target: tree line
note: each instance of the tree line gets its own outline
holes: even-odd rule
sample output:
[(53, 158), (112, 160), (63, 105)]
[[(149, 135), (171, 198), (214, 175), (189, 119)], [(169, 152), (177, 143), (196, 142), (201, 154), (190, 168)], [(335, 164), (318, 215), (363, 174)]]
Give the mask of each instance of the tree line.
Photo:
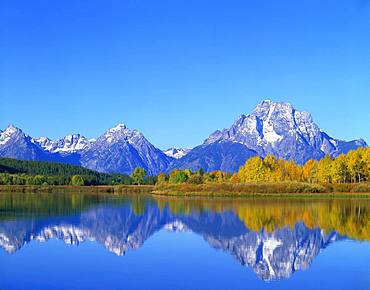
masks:
[(191, 184), (222, 183), (228, 182), (235, 183), (262, 182), (284, 182), (289, 181), (313, 183), (358, 183), (370, 181), (370, 147), (365, 147), (342, 154), (335, 158), (331, 158), (328, 154), (320, 160), (309, 160), (304, 165), (300, 165), (294, 162), (276, 158), (274, 155), (267, 155), (264, 159), (258, 156), (248, 159), (243, 166), (240, 167), (238, 171), (233, 174), (220, 171), (214, 171), (205, 173), (201, 168), (198, 172), (187, 169), (183, 170), (175, 169), (168, 174), (160, 173), (157, 179), (157, 184), (176, 184), (187, 183)]
[(25, 161), (7, 158), (0, 158), (0, 185), (74, 185), (78, 186), (85, 185), (116, 185), (173, 184), (239, 183), (260, 182), (284, 182), (288, 181), (314, 183), (361, 183), (370, 181), (370, 147), (365, 147), (342, 154), (333, 159), (328, 155), (320, 160), (309, 160), (303, 166), (291, 161), (279, 159), (272, 155), (268, 155), (264, 158), (257, 156), (249, 159), (234, 173), (219, 171), (206, 172), (202, 169), (195, 171), (188, 169), (173, 169), (169, 174), (161, 173), (157, 176), (148, 176), (144, 168), (136, 167), (130, 175), (120, 174), (109, 174), (101, 173), (78, 166), (61, 163), (38, 161)]
[(78, 166), (68, 164), (51, 162), (37, 161), (27, 161), (8, 158), (0, 158), (0, 185), (73, 185), (77, 186), (88, 185), (116, 185), (121, 184), (125, 185), (138, 184), (155, 184), (157, 177), (147, 176), (145, 170), (140, 168), (134, 170), (134, 171), (131, 175), (121, 174), (109, 174), (101, 173)]

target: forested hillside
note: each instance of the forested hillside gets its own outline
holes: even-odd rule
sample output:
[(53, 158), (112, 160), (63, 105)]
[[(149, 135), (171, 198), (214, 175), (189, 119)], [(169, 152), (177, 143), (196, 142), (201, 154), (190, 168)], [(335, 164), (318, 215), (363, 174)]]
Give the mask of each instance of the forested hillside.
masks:
[(107, 174), (101, 173), (77, 166), (61, 163), (37, 161), (26, 161), (7, 158), (0, 158), (0, 184), (35, 185), (49, 184), (50, 185), (65, 185), (76, 183), (75, 185), (101, 185), (124, 184), (131, 184), (131, 179), (128, 175), (118, 174)]

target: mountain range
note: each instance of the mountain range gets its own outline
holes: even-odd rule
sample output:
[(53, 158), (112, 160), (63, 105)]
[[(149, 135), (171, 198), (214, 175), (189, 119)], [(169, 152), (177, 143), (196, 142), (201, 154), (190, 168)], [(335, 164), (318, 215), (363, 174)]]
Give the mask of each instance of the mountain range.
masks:
[(198, 170), (202, 167), (205, 171), (220, 170), (234, 172), (249, 158), (257, 155), (263, 158), (270, 153), (281, 159), (292, 160), (302, 165), (310, 159), (319, 160), (327, 154), (333, 157), (357, 148), (368, 146), (364, 139), (345, 141), (333, 138), (319, 128), (309, 113), (302, 111), (297, 111), (290, 103), (265, 100), (256, 106), (254, 110), (248, 115), (241, 115), (228, 129), (214, 131), (202, 144), (191, 149), (171, 148), (163, 151), (155, 147), (139, 131), (130, 129), (123, 124), (119, 124), (115, 127), (108, 130), (96, 139), (89, 139), (79, 134), (69, 135), (59, 140), (51, 140), (47, 137), (33, 138), (27, 135), (20, 129), (12, 125), (8, 126), (4, 131), (0, 131), (0, 156), (25, 160), (36, 160), (60, 162), (83, 166), (96, 171), (110, 173), (131, 173), (135, 167), (143, 167), (150, 176), (175, 169), (187, 169)]

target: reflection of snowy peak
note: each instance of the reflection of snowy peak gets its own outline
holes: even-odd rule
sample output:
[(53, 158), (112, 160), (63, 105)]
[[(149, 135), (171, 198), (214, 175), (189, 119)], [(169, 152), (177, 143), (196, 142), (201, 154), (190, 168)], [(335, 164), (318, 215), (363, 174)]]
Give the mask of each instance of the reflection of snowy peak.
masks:
[(191, 231), (202, 236), (213, 247), (231, 253), (241, 264), (245, 264), (252, 268), (260, 279), (269, 280), (290, 277), (295, 271), (307, 269), (320, 251), (332, 242), (342, 238), (334, 232), (328, 235), (319, 229), (309, 229), (302, 223), (297, 223), (293, 229), (288, 227), (269, 233), (262, 232), (258, 233), (249, 231), (236, 215), (230, 212), (216, 213), (212, 212), (194, 213), (187, 215), (180, 215), (172, 214), (166, 206), (162, 211), (155, 205), (148, 205), (140, 216), (135, 214), (132, 207), (127, 205), (119, 207), (99, 207), (87, 211), (75, 216), (45, 220), (46, 219), (5, 221), (0, 221), (0, 246), (9, 253), (13, 253), (32, 240), (45, 241), (54, 238), (61, 240), (68, 244), (77, 245), (87, 240), (97, 241), (110, 251), (120, 256), (124, 255), (127, 250), (140, 248), (154, 233), (162, 229), (172, 232), (178, 232)]
[(186, 232), (191, 231), (185, 224), (178, 220), (174, 220), (176, 221), (167, 224), (163, 226), (163, 228), (170, 232)]
[(88, 238), (85, 232), (79, 228), (69, 225), (65, 226), (62, 225), (58, 226), (52, 226), (44, 228), (40, 233), (35, 236), (31, 237), (34, 239), (38, 241), (43, 242), (50, 240), (48, 239), (56, 238), (63, 241), (68, 244), (74, 245), (78, 245), (88, 239)]
[(235, 256), (243, 265), (247, 265), (252, 268), (259, 278), (266, 280), (271, 280), (285, 278), (289, 278), (295, 271), (308, 269), (315, 257), (319, 254), (320, 250), (324, 248), (329, 244), (341, 238), (335, 231), (328, 235), (319, 229), (309, 229), (302, 223), (297, 223), (293, 230), (289, 228), (279, 229), (272, 233), (264, 233), (266, 232), (256, 233), (250, 232), (244, 235), (229, 239), (219, 240), (207, 236), (206, 239), (212, 246), (229, 252)]

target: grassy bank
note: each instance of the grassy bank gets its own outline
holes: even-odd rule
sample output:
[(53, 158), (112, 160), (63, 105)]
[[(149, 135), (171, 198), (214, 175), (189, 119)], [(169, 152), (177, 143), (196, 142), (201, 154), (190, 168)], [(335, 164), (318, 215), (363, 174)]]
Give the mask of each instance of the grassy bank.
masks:
[(154, 186), (150, 185), (127, 185), (105, 186), (69, 186), (31, 185), (0, 185), (0, 193), (18, 192), (51, 193), (66, 193), (70, 192), (77, 193), (97, 193), (120, 194), (148, 194), (172, 196), (217, 196), (236, 197), (262, 195), (276, 196), (280, 195), (287, 196), (323, 196), (327, 195), (350, 196), (365, 196), (370, 197), (370, 183), (354, 184), (315, 184), (296, 182), (265, 183), (259, 182), (257, 183), (224, 183), (190, 184), (185, 183), (181, 184), (171, 184), (167, 183)]
[(128, 185), (106, 186), (61, 186), (39, 185), (0, 185), (0, 193), (18, 192), (37, 193), (65, 193), (69, 192), (78, 193), (110, 193), (114, 194), (145, 193), (150, 193), (154, 188), (154, 186), (148, 185)]
[(370, 196), (370, 183), (354, 184), (316, 184), (297, 182), (281, 182), (277, 183), (267, 182), (265, 183), (259, 182), (257, 183), (213, 183), (194, 185), (196, 184), (168, 184), (168, 183), (156, 185), (153, 191), (153, 194), (162, 195), (197, 196), (237, 196), (260, 195), (311, 195), (315, 196), (320, 195), (359, 195)]

